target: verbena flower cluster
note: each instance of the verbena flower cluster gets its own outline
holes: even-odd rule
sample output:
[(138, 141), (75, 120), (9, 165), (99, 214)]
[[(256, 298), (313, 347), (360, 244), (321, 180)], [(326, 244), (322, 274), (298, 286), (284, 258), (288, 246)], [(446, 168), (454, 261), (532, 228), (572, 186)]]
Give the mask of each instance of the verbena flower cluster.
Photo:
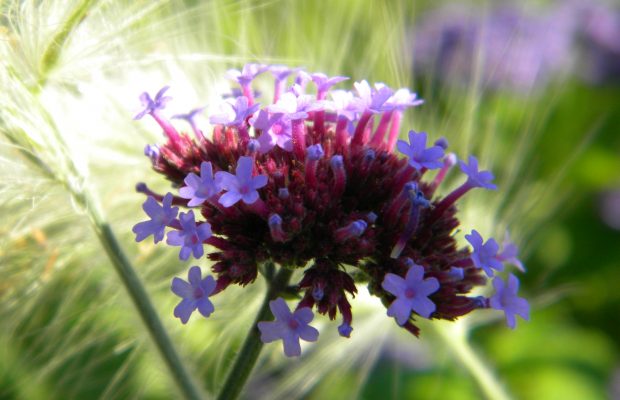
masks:
[[(456, 202), (474, 188), (496, 190), (491, 172), (481, 170), (474, 155), (461, 162), (453, 153), (446, 153), (447, 141), (443, 138), (429, 145), (427, 133), (410, 131), (407, 140), (399, 140), (402, 112), (423, 102), (407, 89), (394, 90), (383, 84), (354, 83), (355, 92), (330, 89), (348, 78), (287, 68), (248, 63), (241, 71), (231, 70), (226, 76), (240, 85), (242, 95), (226, 99), (209, 118), (214, 132), (206, 136), (192, 119), (203, 110), (198, 109), (180, 117), (188, 120), (194, 136), (178, 132), (161, 111), (169, 100), (164, 87), (153, 99), (145, 92), (141, 97), (144, 108), (135, 119), (150, 115), (161, 127), (167, 139), (162, 145), (148, 145), (145, 150), (155, 170), (171, 181), (178, 192), (162, 195), (152, 192), (143, 182), (137, 185), (138, 191), (148, 195), (143, 207), (150, 219), (133, 227), (138, 242), (153, 234), (155, 243), (162, 241), (167, 230), (166, 244), (180, 248), (179, 259), (203, 258), (206, 243), (215, 277), (202, 278), (199, 266), (190, 268), (187, 282), (174, 277), (171, 290), (182, 299), (173, 314), (185, 324), (196, 309), (206, 318), (215, 310), (209, 298), (233, 284), (244, 285), (254, 282), (262, 266), (272, 263), (286, 269), (303, 269), (303, 276), (293, 287), (300, 297), (293, 312), (282, 297), (269, 303), (275, 320), (258, 323), (264, 343), (282, 339), (286, 356), (297, 356), (301, 353), (300, 340), (316, 341), (319, 332), (309, 325), (313, 318), (313, 309), (334, 319), (340, 314), (339, 335), (349, 337), (352, 331), (352, 310), (348, 299), (357, 293), (356, 283), (367, 284), (370, 293), (379, 297), (396, 323), (417, 336), (420, 332), (414, 321), (420, 318), (453, 320), (476, 309), (493, 308), (504, 312), (509, 326), (514, 329), (516, 315), (529, 319), (529, 304), (517, 295), (519, 280), (510, 273), (506, 281), (494, 275), (508, 262), (523, 270), (515, 245), (507, 241), (502, 250), (494, 239), (485, 240), (475, 229), (465, 237), (472, 246), (459, 248), (453, 234), (458, 225)], [(256, 102), (251, 83), (259, 75), (269, 71), (275, 79), (274, 102), (262, 107)], [(434, 194), (452, 168), (458, 164), (464, 183), (443, 198)], [(496, 292), (489, 298), (469, 295), (475, 287), (484, 285), (492, 277)], [(294, 77), (294, 83), (288, 87), (288, 79)]]

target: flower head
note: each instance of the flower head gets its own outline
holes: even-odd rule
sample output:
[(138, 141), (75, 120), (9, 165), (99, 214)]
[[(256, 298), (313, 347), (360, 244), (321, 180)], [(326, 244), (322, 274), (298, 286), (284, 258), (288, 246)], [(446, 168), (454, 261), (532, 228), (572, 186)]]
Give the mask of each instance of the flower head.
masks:
[(300, 356), (301, 352), (300, 339), (311, 342), (318, 340), (319, 331), (309, 325), (314, 316), (310, 308), (301, 308), (292, 313), (284, 300), (280, 297), (270, 302), (270, 308), (276, 320), (272, 322), (259, 322), (258, 327), (261, 332), (261, 340), (265, 343), (269, 343), (280, 339), (283, 341), (284, 353), (289, 357)]
[(221, 171), (216, 174), (216, 179), (227, 193), (220, 197), (219, 202), (225, 207), (229, 207), (241, 200), (246, 204), (251, 204), (255, 202), (260, 198), (257, 190), (265, 186), (268, 179), (266, 175), (252, 176), (253, 165), (253, 161), (251, 157), (244, 156), (239, 158), (236, 169), (236, 175)]
[(397, 147), (399, 151), (409, 158), (409, 165), (410, 165), (417, 170), (421, 170), (422, 168), (431, 169), (437, 169), (442, 167), (443, 165), (442, 159), (444, 155), (444, 151), (442, 147), (436, 145), (428, 148), (426, 148), (427, 135), (425, 132), (417, 133), (414, 131), (409, 131), (409, 144), (404, 141), (400, 140), (397, 143)]
[[(471, 294), (473, 289), (486, 284), (490, 275), (503, 267), (502, 262), (516, 263), (516, 248), (506, 245), (502, 253), (494, 240), (484, 241), (475, 229), (467, 237), (472, 246), (459, 246), (457, 201), (475, 187), (494, 188), (491, 172), (479, 171), (475, 157), (460, 166), (469, 177), (466, 182), (441, 198), (434, 194), (456, 162), (456, 155), (447, 152), (448, 142), (440, 139), (427, 148), (428, 134), (410, 131), (409, 142), (401, 141), (395, 154), (403, 112), (421, 101), (405, 88), (394, 92), (384, 84), (355, 83), (358, 97), (347, 91), (330, 91), (330, 86), (343, 77), (329, 78), (322, 74), (299, 74), (294, 85), (286, 92), (282, 85), (291, 72), (280, 67), (270, 69), (275, 78), (273, 104), (253, 107), (251, 81), (264, 67), (251, 64), (234, 75), (242, 85), (243, 96), (228, 103), (229, 114), (214, 120), (212, 136), (179, 134), (171, 129), (163, 129), (169, 140), (159, 147), (152, 166), (180, 189), (180, 197), (169, 196), (166, 201), (185, 207), (201, 206), (176, 218), (176, 212), (164, 212), (166, 222), (155, 216), (135, 231), (142, 238), (155, 233), (160, 239), (168, 225), (168, 245), (181, 246), (180, 259), (203, 256), (203, 243), (210, 244), (207, 256), (216, 277), (216, 294), (234, 284), (243, 286), (253, 283), (267, 264), (280, 271), (263, 274), (267, 280), (303, 269), (303, 278), (289, 285), (300, 298), (293, 313), (281, 298), (270, 304), (277, 321), (260, 323), (264, 342), (282, 339), (287, 356), (300, 355), (299, 339), (315, 340), (319, 332), (308, 326), (315, 311), (332, 319), (340, 318), (339, 335), (349, 337), (353, 329), (353, 312), (350, 299), (357, 294), (356, 279), (362, 277), (371, 294), (381, 299), (398, 325), (418, 336), (417, 317), (452, 320), (488, 306), (489, 302)], [(310, 80), (318, 86), (317, 96), (304, 94), (304, 85)], [(427, 182), (425, 170), (440, 168)], [(161, 197), (141, 186), (141, 192), (151, 195), (155, 201)], [(150, 214), (162, 213), (151, 205), (144, 209)]]
[(432, 313), (436, 310), (436, 305), (427, 297), (438, 290), (440, 286), (437, 278), (430, 278), (424, 279), (424, 267), (414, 263), (409, 269), (404, 279), (397, 275), (390, 273), (386, 274), (382, 286), (386, 291), (396, 297), (388, 309), (387, 315), (395, 317), (398, 324), (402, 326), (409, 318), (412, 311), (425, 318), (429, 318)]
[(153, 235), (155, 244), (162, 240), (163, 240), (165, 228), (171, 224), (176, 218), (178, 211), (178, 207), (172, 207), (172, 203), (173, 197), (171, 193), (167, 193), (163, 198), (161, 207), (159, 204), (153, 197), (149, 196), (143, 204), (143, 209), (151, 219), (148, 221), (141, 222), (135, 225), (132, 230), (136, 235), (136, 241), (139, 242), (143, 240), (148, 236)]
[(482, 237), (475, 229), (470, 234), (464, 236), (473, 247), (473, 251), (471, 258), (476, 268), (482, 268), (489, 277), (495, 276), (493, 270), (502, 271), (504, 266), (498, 257), (499, 246), (497, 242), (492, 238), (484, 242)]
[(197, 309), (205, 317), (209, 317), (215, 308), (209, 298), (215, 289), (216, 283), (212, 276), (208, 276), (203, 279), (201, 277), (201, 269), (197, 266), (192, 266), (188, 273), (188, 282), (176, 277), (172, 281), (171, 289), (173, 293), (182, 298), (181, 302), (174, 308), (174, 316), (180, 319), (183, 324), (187, 323), (192, 313)]
[(517, 294), (519, 287), (519, 280), (513, 274), (509, 274), (506, 283), (498, 277), (494, 278), (493, 285), (496, 291), (494, 295), (488, 300), (491, 308), (503, 311), (505, 314), (507, 325), (513, 330), (516, 326), (516, 315), (520, 316), (525, 320), (529, 320), (529, 305), (526, 300), (517, 296)]
[(179, 256), (181, 260), (187, 260), (191, 253), (197, 259), (203, 256), (204, 252), (203, 246), (203, 242), (212, 235), (210, 224), (206, 222), (196, 226), (195, 218), (192, 210), (187, 213), (180, 213), (179, 218), (180, 230), (168, 232), (167, 240), (167, 244), (174, 246), (181, 246), (180, 254)]
[(179, 192), (180, 197), (191, 200), (186, 204), (190, 207), (200, 206), (205, 201), (218, 193), (220, 189), (218, 182), (215, 181), (212, 170), (212, 166), (210, 162), (202, 162), (200, 168), (201, 172), (199, 176), (193, 173), (189, 173), (184, 180), (185, 186), (180, 188)]

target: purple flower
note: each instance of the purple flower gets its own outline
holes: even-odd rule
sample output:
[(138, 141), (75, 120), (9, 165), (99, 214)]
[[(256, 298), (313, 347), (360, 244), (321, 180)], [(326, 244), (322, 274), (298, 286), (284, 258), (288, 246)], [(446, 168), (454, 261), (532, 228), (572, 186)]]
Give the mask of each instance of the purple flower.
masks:
[(140, 222), (131, 229), (136, 235), (136, 241), (139, 242), (152, 234), (154, 238), (154, 243), (158, 243), (159, 241), (163, 240), (165, 228), (167, 226), (176, 218), (178, 211), (178, 207), (171, 207), (173, 198), (172, 193), (167, 193), (163, 198), (161, 207), (159, 204), (153, 197), (149, 196), (143, 204), (143, 209), (152, 220)]
[(260, 74), (264, 72), (268, 69), (268, 66), (261, 64), (253, 63), (249, 63), (243, 66), (242, 71), (233, 69), (226, 71), (226, 78), (238, 82), (242, 86), (246, 86), (250, 83)]
[(187, 121), (193, 128), (197, 128), (196, 127), (195, 117), (200, 114), (204, 111), (206, 107), (201, 107), (193, 109), (186, 114), (177, 114), (171, 117), (174, 119), (181, 119)]
[(168, 232), (167, 240), (167, 244), (174, 246), (182, 246), (180, 251), (179, 258), (182, 260), (187, 260), (191, 253), (197, 259), (203, 256), (204, 252), (203, 245), (203, 241), (212, 236), (211, 227), (209, 223), (205, 222), (197, 226), (195, 222), (195, 218), (192, 210), (187, 213), (180, 213), (179, 218), (181, 229), (177, 231)]
[(440, 168), (444, 165), (442, 159), (444, 155), (444, 149), (438, 145), (426, 148), (427, 135), (425, 132), (417, 133), (413, 130), (409, 132), (409, 144), (402, 140), (397, 141), (397, 146), (398, 150), (409, 158), (409, 165), (419, 171), (423, 168), (429, 169), (435, 169)]
[(343, 90), (336, 90), (329, 92), (332, 99), (331, 106), (338, 115), (346, 118), (350, 121), (355, 120), (358, 113), (360, 113), (364, 111), (363, 107), (360, 107), (359, 103), (355, 101), (354, 95), (352, 92)]
[(270, 302), (270, 308), (276, 320), (272, 322), (259, 322), (257, 325), (261, 333), (261, 341), (268, 343), (281, 339), (283, 340), (284, 353), (289, 357), (300, 356), (301, 352), (300, 339), (311, 342), (317, 341), (319, 333), (314, 327), (308, 326), (314, 316), (310, 308), (306, 307), (301, 308), (292, 313), (284, 300), (280, 297)]
[(296, 120), (303, 119), (308, 117), (308, 112), (316, 111), (322, 109), (324, 106), (322, 102), (316, 101), (313, 96), (305, 95), (301, 95), (297, 96), (294, 92), (287, 92), (282, 95), (276, 103), (268, 107), (268, 112), (275, 114), (283, 114), (288, 120)]
[(414, 263), (409, 269), (404, 279), (397, 275), (391, 273), (387, 273), (382, 283), (382, 288), (396, 297), (386, 312), (388, 316), (394, 316), (398, 324), (402, 326), (406, 323), (413, 311), (425, 318), (429, 318), (436, 308), (435, 304), (427, 297), (439, 289), (439, 281), (435, 278), (430, 278), (424, 279), (424, 268)]
[(251, 157), (243, 156), (238, 159), (235, 175), (222, 171), (216, 173), (216, 179), (220, 184), (222, 189), (228, 191), (220, 197), (219, 202), (225, 207), (229, 207), (241, 200), (246, 204), (253, 204), (259, 199), (259, 195), (257, 189), (264, 187), (267, 183), (268, 179), (266, 175), (260, 175), (253, 177), (252, 174), (254, 160)]
[(258, 139), (260, 146), (259, 150), (261, 154), (267, 153), (276, 145), (286, 151), (292, 151), (292, 131), (291, 122), (283, 117), (283, 114), (274, 114), (270, 116), (267, 111), (261, 110), (256, 117), (250, 120), (250, 122), (254, 128), (262, 131), (262, 132)]
[(200, 177), (193, 173), (189, 173), (184, 180), (185, 186), (180, 189), (179, 193), (181, 198), (190, 199), (187, 206), (192, 207), (201, 205), (204, 201), (219, 193), (220, 189), (218, 183), (214, 180), (211, 162), (202, 162), (200, 169)]
[(417, 99), (417, 93), (412, 93), (406, 88), (402, 88), (394, 92), (392, 96), (386, 101), (385, 105), (394, 109), (403, 110), (409, 107), (414, 107), (423, 104), (425, 100)]
[(180, 319), (183, 324), (187, 323), (193, 311), (197, 309), (205, 317), (209, 317), (215, 308), (209, 298), (215, 289), (216, 283), (212, 276), (208, 276), (203, 279), (201, 277), (201, 269), (197, 266), (192, 266), (188, 273), (188, 282), (177, 277), (173, 278), (171, 289), (173, 293), (182, 298), (181, 302), (174, 308), (174, 316)]
[(300, 68), (291, 68), (287, 66), (283, 65), (271, 65), (267, 67), (269, 71), (272, 74), (276, 81), (283, 81), (288, 78), (291, 74), (296, 72), (300, 70)]
[(256, 104), (249, 106), (248, 98), (244, 96), (240, 96), (233, 100), (230, 99), (220, 104), (220, 114), (212, 115), (209, 120), (211, 124), (219, 124), (227, 126), (240, 126), (244, 124), (247, 118), (256, 112), (260, 106), (260, 104)]
[(525, 320), (529, 320), (529, 305), (526, 300), (517, 296), (517, 294), (519, 287), (519, 280), (513, 274), (509, 274), (507, 280), (507, 285), (498, 277), (494, 278), (493, 285), (496, 291), (494, 295), (489, 300), (491, 308), (504, 311), (507, 324), (511, 329), (514, 329), (516, 325), (516, 319), (515, 315), (519, 315)]
[(513, 265), (522, 272), (525, 272), (525, 268), (522, 262), (518, 258), (519, 249), (510, 239), (509, 233), (506, 231), (506, 236), (502, 245), (503, 249), (497, 256), (498, 259), (503, 262), (506, 262)]
[(503, 269), (503, 264), (498, 258), (499, 244), (492, 238), (484, 243), (482, 237), (476, 230), (472, 230), (471, 234), (464, 236), (473, 248), (471, 258), (474, 264), (478, 268), (482, 268), (490, 278), (494, 275), (493, 270), (502, 271)]
[(147, 144), (144, 149), (144, 155), (148, 157), (151, 161), (152, 164), (155, 164), (160, 154), (160, 150), (158, 146), (156, 145), (149, 145)]
[[(338, 83), (350, 79), (344, 76), (339, 76), (329, 77), (325, 74), (321, 73), (314, 73), (312, 74), (306, 74), (310, 80), (317, 86), (317, 100), (323, 100), (327, 92), (330, 88)], [(305, 74), (303, 72), (300, 74)]]
[(376, 85), (374, 91), (365, 79), (364, 81), (354, 83), (354, 85), (359, 97), (358, 101), (360, 107), (373, 113), (380, 113), (392, 110), (392, 107), (385, 102), (392, 96), (393, 92), (390, 88), (382, 84)]
[(489, 171), (478, 171), (478, 160), (473, 156), (469, 156), (469, 165), (463, 161), (459, 160), (459, 164), (461, 171), (467, 175), (468, 179), (467, 184), (471, 187), (480, 187), (492, 190), (496, 190), (497, 188), (496, 184), (491, 183), (494, 178), (493, 174)]
[(157, 92), (154, 101), (147, 92), (143, 92), (140, 96), (140, 100), (144, 108), (143, 110), (134, 116), (134, 120), (138, 120), (142, 118), (147, 114), (152, 114), (164, 108), (165, 108), (166, 103), (173, 98), (169, 96), (164, 96), (165, 92), (169, 89), (169, 86), (165, 86)]

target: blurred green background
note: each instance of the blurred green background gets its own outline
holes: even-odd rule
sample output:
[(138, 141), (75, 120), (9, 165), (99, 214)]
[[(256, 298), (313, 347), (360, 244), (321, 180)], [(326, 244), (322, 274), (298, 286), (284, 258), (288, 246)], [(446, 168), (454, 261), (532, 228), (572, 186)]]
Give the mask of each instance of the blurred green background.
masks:
[[(279, 63), (412, 89), (427, 101), (424, 106), (408, 112), (404, 129), (426, 130), (433, 139), (444, 135), (461, 158), (473, 152), (498, 176), (499, 193), (473, 195), (460, 207), (464, 231), (475, 227), (502, 237), (508, 227), (519, 246), (528, 272), (522, 276), (522, 292), (534, 307), (530, 323), (519, 320), (517, 330), (508, 330), (500, 319), (482, 312), (451, 327), (426, 323), (419, 340), (401, 332), (377, 302), (368, 298), (363, 287), (354, 303), (355, 329), (351, 341), (337, 337), (335, 323), (322, 319), (321, 339), (299, 360), (284, 360), (278, 345), (267, 346), (256, 372), (245, 393), (245, 398), (370, 399), (477, 399), (484, 396), (484, 379), (491, 379), (511, 397), (522, 399), (591, 399), (620, 398), (620, 97), (620, 51), (599, 38), (607, 31), (620, 33), (620, 9), (600, 3), (605, 20), (590, 18), (586, 25), (607, 28), (589, 37), (586, 30), (571, 29), (568, 57), (545, 65), (530, 81), (514, 83), (501, 71), (511, 65), (494, 65), (484, 46), (490, 27), (478, 31), (472, 48), (459, 35), (481, 19), (498, 17), (497, 9), (540, 20), (533, 36), (521, 36), (526, 24), (494, 37), (500, 60), (509, 60), (513, 45), (519, 43), (526, 67), (554, 53), (543, 38), (561, 31), (550, 23), (568, 3), (468, 1), (457, 13), (443, 11), (448, 2), (368, 0), (264, 1), (30, 1), (2, 1), (0, 21), (0, 320), (0, 399), (165, 399), (179, 396), (89, 222), (90, 210), (81, 207), (70, 193), (93, 193), (138, 271), (189, 367), (210, 395), (216, 392), (252, 318), (264, 284), (259, 281), (245, 289), (232, 288), (215, 300), (216, 313), (208, 320), (194, 318), (184, 327), (171, 315), (176, 299), (168, 290), (170, 280), (188, 269), (169, 248), (134, 242), (130, 227), (144, 218), (140, 208), (143, 198), (132, 189), (139, 180), (164, 191), (167, 183), (151, 171), (142, 151), (145, 144), (160, 141), (159, 129), (148, 122), (131, 121), (141, 91), (172, 85), (170, 114), (213, 102), (231, 86), (223, 80), (223, 72), (250, 62)], [(420, 46), (454, 52), (453, 46), (465, 46), (456, 60), (436, 50), (430, 62), (414, 50)], [(270, 86), (264, 79), (260, 88), (268, 99)], [(483, 367), (468, 362), (468, 354), (474, 354)], [(569, 2), (577, 10), (586, 3)], [(601, 57), (593, 44), (603, 45)], [(596, 66), (606, 74), (592, 74)]]

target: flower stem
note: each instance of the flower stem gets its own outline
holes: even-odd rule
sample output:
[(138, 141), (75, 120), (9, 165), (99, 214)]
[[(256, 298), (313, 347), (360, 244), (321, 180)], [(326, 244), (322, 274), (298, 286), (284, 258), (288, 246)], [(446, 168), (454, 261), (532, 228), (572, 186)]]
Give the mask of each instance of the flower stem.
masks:
[(131, 298), (172, 376), (185, 398), (191, 400), (198, 400), (204, 397), (184, 365), (154, 308), (149, 296), (107, 221), (87, 191), (79, 193), (74, 193), (76, 200), (87, 209), (94, 229), (99, 239)]
[(511, 397), (504, 386), (499, 381), (492, 369), (468, 343), (466, 335), (466, 330), (462, 323), (456, 322), (450, 328), (444, 324), (439, 325), (434, 324), (439, 336), (450, 350), (471, 374), (476, 381), (487, 398), (497, 400), (509, 400)]
[(233, 365), (217, 398), (219, 400), (234, 400), (239, 396), (255, 365), (264, 343), (260, 339), (260, 333), (257, 327), (258, 322), (263, 321), (269, 321), (274, 318), (269, 309), (269, 302), (277, 297), (280, 291), (285, 289), (293, 271), (282, 266), (271, 282), (269, 282), (269, 287), (255, 320), (251, 326), (239, 353), (236, 358)]

